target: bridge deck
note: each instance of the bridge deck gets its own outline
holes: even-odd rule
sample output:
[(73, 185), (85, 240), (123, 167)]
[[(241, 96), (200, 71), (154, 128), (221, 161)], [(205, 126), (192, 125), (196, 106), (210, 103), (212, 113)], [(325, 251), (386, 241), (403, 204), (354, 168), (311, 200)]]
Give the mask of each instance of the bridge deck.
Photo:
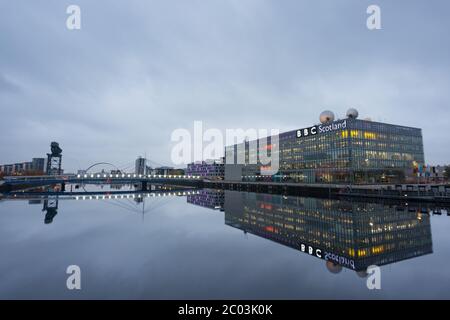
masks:
[(198, 176), (164, 175), (147, 175), (125, 174), (87, 174), (83, 175), (70, 175), (48, 176), (8, 176), (4, 178), (4, 185), (33, 185), (37, 186), (42, 185), (47, 185), (67, 183), (82, 184), (96, 183), (115, 184), (113, 183), (122, 184), (142, 183), (167, 184), (195, 185), (202, 182), (202, 178)]

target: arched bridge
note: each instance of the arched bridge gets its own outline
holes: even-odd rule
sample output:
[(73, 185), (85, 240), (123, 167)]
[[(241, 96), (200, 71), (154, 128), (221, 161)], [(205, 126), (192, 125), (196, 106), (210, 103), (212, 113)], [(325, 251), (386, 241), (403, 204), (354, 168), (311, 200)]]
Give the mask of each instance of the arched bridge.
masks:
[(115, 165), (111, 163), (107, 162), (98, 162), (96, 163), (95, 163), (91, 165), (86, 169), (84, 170), (86, 173), (90, 171), (89, 170), (97, 166), (103, 165), (107, 165), (114, 168), (116, 170), (121, 172), (122, 170), (120, 169)]

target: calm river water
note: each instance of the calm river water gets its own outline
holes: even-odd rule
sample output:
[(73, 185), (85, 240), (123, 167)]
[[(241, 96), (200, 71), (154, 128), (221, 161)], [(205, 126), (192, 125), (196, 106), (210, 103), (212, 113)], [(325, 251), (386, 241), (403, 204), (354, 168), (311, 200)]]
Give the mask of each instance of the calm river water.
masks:
[[(77, 196), (61, 196), (57, 200), (37, 197), (18, 199), (3, 198), (0, 202), (0, 299), (26, 298), (39, 299), (55, 298), (66, 299), (94, 298), (103, 299), (129, 298), (148, 299), (363, 299), (450, 298), (450, 217), (443, 208), (440, 215), (428, 211), (441, 208), (422, 208), (409, 204), (388, 205), (347, 201), (225, 191), (202, 190), (189, 194), (133, 194)], [(75, 264), (81, 269), (81, 290), (68, 290), (66, 268)], [(380, 266), (381, 290), (368, 290), (366, 268), (371, 265)]]

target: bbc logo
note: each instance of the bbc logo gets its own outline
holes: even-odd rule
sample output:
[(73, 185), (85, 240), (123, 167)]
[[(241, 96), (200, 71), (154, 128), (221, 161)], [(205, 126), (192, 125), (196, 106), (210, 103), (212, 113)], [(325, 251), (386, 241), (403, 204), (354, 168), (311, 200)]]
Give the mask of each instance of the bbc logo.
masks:
[(317, 133), (317, 127), (315, 126), (313, 127), (302, 129), (297, 130), (297, 138), (304, 137), (306, 137), (310, 135), (316, 135)]

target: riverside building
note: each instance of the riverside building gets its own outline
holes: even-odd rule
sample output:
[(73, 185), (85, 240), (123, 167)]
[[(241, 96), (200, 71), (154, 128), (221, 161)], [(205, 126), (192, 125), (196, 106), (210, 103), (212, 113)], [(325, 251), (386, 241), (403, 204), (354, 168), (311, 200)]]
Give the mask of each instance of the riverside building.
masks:
[(35, 174), (44, 174), (45, 166), (45, 158), (32, 158), (32, 162), (25, 162), (10, 164), (0, 165), (0, 173), (6, 175), (12, 175)]
[[(357, 184), (376, 183), (393, 183), (414, 182), (417, 176), (417, 168), (425, 163), (422, 133), (420, 128), (416, 128), (358, 119), (358, 113), (354, 108), (347, 111), (347, 118), (335, 121), (333, 112), (327, 111), (323, 112), (320, 117), (320, 124), (279, 134), (277, 146), (271, 143), (273, 137), (268, 137), (266, 141), (257, 140), (256, 155), (260, 153), (260, 145), (265, 148), (270, 156), (272, 152), (279, 152), (279, 171), (271, 176), (262, 175), (261, 171), (264, 166), (260, 164), (251, 164), (248, 159), (256, 159), (255, 151), (249, 150), (252, 142), (246, 142), (226, 147), (225, 180), (250, 181), (272, 181), (306, 183), (353, 183)], [(246, 163), (237, 164), (241, 152)], [(227, 161), (234, 158), (234, 161)]]
[(413, 209), (409, 206), (390, 206), (374, 203), (298, 197), (268, 194), (252, 193), (225, 190), (224, 198), (225, 224), (244, 231), (296, 249), (304, 253), (325, 260), (327, 268), (334, 273), (339, 272), (344, 267), (357, 272), (366, 270), (371, 265), (381, 266), (432, 253), (433, 249), (431, 228), (429, 215)]
[(195, 162), (188, 164), (186, 170), (186, 175), (199, 176), (215, 180), (223, 180), (224, 174), (224, 159), (218, 160), (211, 160)]

